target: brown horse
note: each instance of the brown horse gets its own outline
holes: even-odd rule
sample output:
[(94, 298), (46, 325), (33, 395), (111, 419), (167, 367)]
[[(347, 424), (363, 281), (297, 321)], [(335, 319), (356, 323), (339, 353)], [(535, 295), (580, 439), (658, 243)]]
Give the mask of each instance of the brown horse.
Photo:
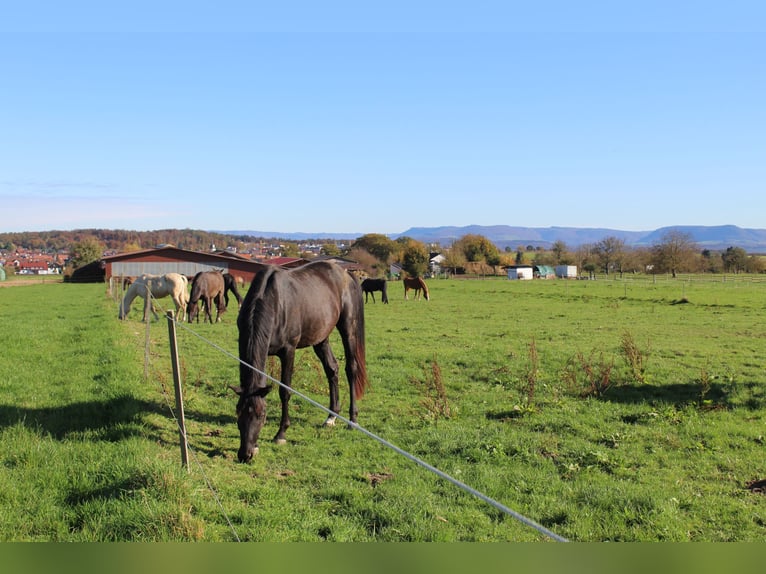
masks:
[[(281, 381), (279, 392), (282, 407), (280, 425), (274, 440), (277, 444), (286, 442), (285, 433), (290, 424), (288, 409), (296, 349), (312, 346), (323, 366), (329, 384), (330, 412), (337, 414), (340, 409), (338, 387), (338, 363), (328, 342), (332, 331), (337, 328), (343, 343), (345, 358), (345, 370), (350, 389), (349, 419), (356, 423), (357, 411), (356, 400), (360, 399), (368, 385), (365, 355), (364, 308), (360, 286), (353, 276), (336, 264), (326, 261), (318, 261), (288, 270), (270, 265), (256, 275), (247, 293), (238, 317), (240, 369), (240, 387), (230, 386), (239, 396), (236, 411), (240, 435), (239, 462), (248, 462), (258, 450), (258, 437), (266, 419), (266, 397), (272, 386), (266, 382), (266, 361), (268, 356), (278, 356), (281, 364)], [(329, 415), (324, 425), (333, 425), (337, 417)]]
[(221, 316), (226, 310), (224, 299), (225, 284), (223, 274), (219, 271), (204, 271), (196, 274), (192, 282), (191, 294), (189, 298), (188, 307), (188, 317), (190, 324), (199, 312), (198, 305), (201, 300), (205, 315), (202, 322), (208, 320), (212, 325), (213, 321), (211, 311), (213, 302), (215, 302), (217, 312), (216, 315), (216, 322), (219, 322)]
[(381, 291), (381, 299), (383, 304), (388, 304), (387, 287), (387, 282), (385, 278), (378, 279), (366, 278), (360, 284), (365, 296), (365, 304), (368, 300), (368, 295), (372, 295), (373, 302), (375, 303), (375, 298), (374, 291)]
[(429, 293), (428, 288), (424, 280), (420, 277), (416, 277), (412, 278), (403, 278), (405, 299), (408, 299), (408, 292), (411, 288), (415, 290), (415, 300), (419, 299), (422, 291), (425, 300), (429, 301)]

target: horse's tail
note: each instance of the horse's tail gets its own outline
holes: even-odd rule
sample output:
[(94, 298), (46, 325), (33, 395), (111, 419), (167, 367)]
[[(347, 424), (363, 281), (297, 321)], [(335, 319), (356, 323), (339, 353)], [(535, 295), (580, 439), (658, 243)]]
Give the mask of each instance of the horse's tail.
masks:
[(224, 280), (224, 292), (227, 305), (228, 305), (228, 292), (231, 291), (234, 295), (237, 301), (240, 308), (243, 302), (243, 298), (239, 292), (237, 286), (235, 277), (228, 273), (223, 274)]
[(355, 399), (360, 399), (364, 394), (366, 390), (369, 386), (369, 382), (366, 367), (366, 354), (364, 332), (364, 320), (361, 316), (357, 322), (357, 328), (356, 337), (357, 341), (354, 359), (356, 363), (356, 377), (354, 381), (354, 393)]
[(364, 307), (361, 290), (358, 290), (358, 296), (354, 298), (356, 308), (354, 313), (355, 321), (354, 321), (356, 332), (347, 334), (351, 337), (354, 337), (356, 343), (353, 358), (355, 365), (355, 376), (353, 384), (353, 390), (355, 399), (360, 399), (364, 394), (369, 385), (366, 364), (365, 330)]

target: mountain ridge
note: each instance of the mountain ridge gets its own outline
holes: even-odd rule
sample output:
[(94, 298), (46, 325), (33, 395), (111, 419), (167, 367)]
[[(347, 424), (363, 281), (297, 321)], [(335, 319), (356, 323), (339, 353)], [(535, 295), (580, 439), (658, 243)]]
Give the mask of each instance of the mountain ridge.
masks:
[[(437, 243), (445, 247), (465, 235), (476, 234), (485, 236), (501, 249), (531, 246), (549, 248), (557, 241), (563, 241), (570, 249), (586, 244), (596, 243), (607, 237), (616, 237), (623, 240), (628, 247), (648, 247), (662, 241), (663, 235), (671, 231), (677, 231), (689, 234), (694, 242), (704, 249), (721, 250), (730, 247), (740, 247), (750, 252), (757, 251), (766, 252), (766, 229), (742, 228), (735, 225), (702, 226), (696, 225), (678, 225), (643, 231), (629, 231), (607, 228), (586, 228), (553, 226), (549, 227), (530, 227), (506, 225), (469, 225), (463, 226), (413, 227), (399, 233), (386, 234), (389, 238), (409, 237), (425, 243)], [(217, 232), (234, 235), (249, 235), (259, 237), (270, 237), (294, 240), (325, 239), (343, 240), (360, 238), (365, 233), (314, 233), (296, 232), (292, 233), (234, 230)]]

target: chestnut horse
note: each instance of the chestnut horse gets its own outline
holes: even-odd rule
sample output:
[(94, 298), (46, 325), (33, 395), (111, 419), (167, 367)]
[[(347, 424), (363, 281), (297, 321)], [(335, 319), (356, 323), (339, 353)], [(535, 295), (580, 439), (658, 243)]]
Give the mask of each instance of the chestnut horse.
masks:
[(412, 278), (403, 278), (404, 286), (405, 299), (408, 299), (408, 292), (411, 288), (415, 290), (415, 299), (420, 299), (421, 290), (426, 301), (430, 300), (429, 299), (429, 292), (426, 284), (424, 280), (420, 277), (416, 277)]
[(324, 425), (334, 425), (339, 409), (338, 376), (339, 365), (330, 347), (329, 338), (335, 328), (340, 333), (345, 353), (345, 370), (350, 390), (349, 420), (355, 424), (357, 417), (356, 401), (361, 398), (368, 384), (366, 372), (364, 310), (361, 288), (354, 277), (335, 263), (320, 260), (289, 270), (270, 265), (256, 275), (247, 293), (238, 317), (240, 370), (240, 386), (230, 386), (239, 396), (236, 411), (240, 435), (239, 462), (249, 462), (258, 450), (258, 438), (266, 419), (266, 397), (272, 386), (266, 382), (265, 368), (268, 356), (278, 356), (281, 364), (281, 383), (278, 388), (281, 404), (281, 421), (273, 442), (286, 443), (285, 434), (290, 424), (288, 409), (296, 349), (312, 346), (323, 366), (329, 384), (330, 414)]

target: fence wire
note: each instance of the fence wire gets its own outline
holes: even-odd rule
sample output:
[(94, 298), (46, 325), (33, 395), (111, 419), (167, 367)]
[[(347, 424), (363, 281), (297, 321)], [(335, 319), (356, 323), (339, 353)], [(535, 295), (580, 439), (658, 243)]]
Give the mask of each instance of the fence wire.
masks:
[[(568, 542), (568, 539), (559, 535), (533, 520), (519, 513), (437, 468), (416, 456), (397, 446), (338, 413), (334, 413), (328, 408), (297, 390), (284, 384), (268, 374), (243, 361), (239, 357), (204, 337), (172, 316), (168, 315), (166, 320), (171, 320), (183, 329), (198, 338), (206, 344), (259, 374), (322, 411), (337, 418), (344, 422), (351, 428), (358, 431), (457, 487), (467, 493), (479, 499), (500, 511), (510, 516), (525, 525), (558, 542)], [(240, 540), (223, 507), (217, 494), (202, 470), (204, 478), (223, 513), (237, 540)], [(167, 405), (180, 430), (181, 426), (171, 406)], [(152, 294), (152, 301), (156, 303), (156, 299)], [(202, 468), (195, 456), (198, 466)]]

